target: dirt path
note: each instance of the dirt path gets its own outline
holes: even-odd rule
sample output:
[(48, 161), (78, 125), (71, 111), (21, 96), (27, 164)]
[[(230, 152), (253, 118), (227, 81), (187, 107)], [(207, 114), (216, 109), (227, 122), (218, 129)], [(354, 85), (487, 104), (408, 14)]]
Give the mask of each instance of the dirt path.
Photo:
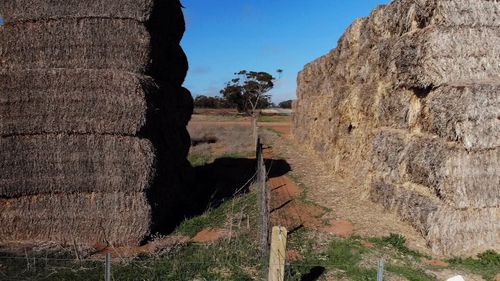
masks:
[[(321, 217), (322, 221), (330, 221), (332, 225), (337, 224), (341, 227), (347, 221), (354, 225), (353, 234), (370, 237), (387, 235), (394, 233), (402, 234), (406, 237), (410, 247), (414, 248), (426, 253), (430, 253), (422, 236), (412, 227), (407, 223), (400, 220), (395, 214), (385, 211), (383, 207), (372, 202), (367, 197), (367, 191), (356, 187), (356, 182), (349, 182), (328, 170), (322, 160), (314, 153), (294, 142), (290, 135), (279, 137), (275, 134), (263, 132), (266, 142), (271, 144), (275, 153), (286, 159), (292, 170), (292, 174), (299, 178), (307, 193), (307, 199), (332, 210)], [(332, 232), (334, 232), (336, 227), (332, 226)]]

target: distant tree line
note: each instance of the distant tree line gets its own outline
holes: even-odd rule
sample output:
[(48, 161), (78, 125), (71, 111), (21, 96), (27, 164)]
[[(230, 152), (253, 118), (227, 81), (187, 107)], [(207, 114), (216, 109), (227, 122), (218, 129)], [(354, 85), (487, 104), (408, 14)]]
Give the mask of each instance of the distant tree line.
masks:
[[(271, 96), (268, 92), (272, 89), (277, 78), (266, 72), (259, 72), (243, 70), (234, 74), (235, 78), (226, 83), (225, 87), (220, 92), (220, 96), (214, 96), (216, 97), (202, 95), (196, 96), (194, 100), (194, 106), (200, 108), (235, 108), (240, 112), (246, 112), (252, 116), (256, 109), (263, 109), (277, 106), (271, 102)], [(291, 108), (292, 101), (290, 100), (279, 103), (279, 107), (284, 108)], [(277, 72), (280, 76), (283, 71), (284, 70), (278, 69)]]

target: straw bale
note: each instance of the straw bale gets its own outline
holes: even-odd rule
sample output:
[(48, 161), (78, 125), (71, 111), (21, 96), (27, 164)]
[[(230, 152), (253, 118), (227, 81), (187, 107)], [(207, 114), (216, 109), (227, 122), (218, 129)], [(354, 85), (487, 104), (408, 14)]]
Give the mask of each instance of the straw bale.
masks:
[(433, 252), (454, 256), (463, 255), (471, 255), (471, 252), (480, 252), (491, 249), (500, 251), (500, 208), (469, 209), (465, 210), (457, 210), (444, 206), (440, 208), (428, 218), (428, 229), (426, 238)]
[(381, 181), (375, 181), (372, 186), (370, 193), (370, 199), (375, 202), (383, 205), (385, 209), (398, 213), (404, 220), (409, 222), (413, 226), (421, 233), (425, 236), (428, 230), (428, 218), (435, 212), (436, 212), (440, 204), (438, 199), (413, 191), (411, 191), (403, 187), (399, 187), (395, 185), (386, 183)]
[(500, 26), (498, 19), (500, 16), (500, 8), (497, 1), (483, 0), (400, 0), (394, 1), (388, 5), (378, 7), (372, 12), (368, 18), (370, 30), (373, 36), (382, 37), (398, 37), (404, 34), (425, 28), (431, 25), (442, 27), (496, 27)]
[(500, 121), (498, 117), (500, 116), (500, 84), (483, 82), (484, 83), (446, 85), (431, 92), (426, 99), (426, 107), (423, 113), (423, 129), (429, 132), (452, 141), (459, 141), (468, 150), (475, 150), (495, 148), (500, 146)]
[(500, 57), (500, 28), (438, 28), (431, 26), (426, 29), (405, 35), (394, 44), (390, 60), (393, 64), (390, 69), (399, 86), (422, 89), (427, 87), (462, 81), (487, 80), (494, 81), (499, 79), (500, 67), (499, 61)]
[(411, 190), (406, 187), (389, 184), (380, 181), (376, 181), (372, 186), (370, 197), (373, 201), (382, 204), (387, 210), (395, 212), (421, 232), (426, 239), (433, 252), (446, 255), (458, 255), (465, 254), (470, 255), (471, 251), (480, 251), (488, 249), (494, 249), (498, 250), (500, 245), (500, 207), (492, 208), (459, 210), (450, 207), (442, 203), (438, 198), (423, 194), (415, 190)]
[(464, 149), (453, 146), (437, 140), (421, 138), (416, 138), (409, 144), (407, 156), (408, 161), (406, 172), (409, 180), (415, 183), (424, 185), (434, 190), (437, 195), (446, 202), (458, 208), (475, 208), (496, 207), (500, 206), (500, 164), (500, 150), (498, 149), (469, 152)]
[(150, 60), (150, 36), (144, 25), (134, 20), (122, 20), (98, 18), (86, 18), (84, 19), (69, 19), (41, 22), (28, 22), (6, 25), (0, 34), (0, 65), (2, 69), (70, 68), (107, 69), (114, 69), (135, 72), (144, 72)]
[(0, 3), (0, 10), (4, 16), (5, 23), (9, 23), (22, 21), (45, 20), (49, 19), (72, 18), (98, 17), (105, 18), (111, 18), (132, 19), (140, 21), (146, 21), (150, 16), (154, 0), (94, 0), (90, 1), (72, 0), (57, 1), (51, 0), (2, 0)]
[(404, 165), (406, 149), (406, 144), (405, 137), (403, 133), (385, 130), (381, 130), (375, 133), (372, 142), (372, 154), (373, 156), (372, 161), (373, 169), (378, 176), (389, 182), (400, 182), (403, 180), (404, 172)]
[(0, 198), (0, 243), (25, 241), (36, 242), (56, 242), (68, 245), (78, 244), (92, 246), (96, 244), (111, 244), (115, 246), (124, 245), (138, 245), (149, 232), (151, 221), (151, 211), (144, 192), (134, 193), (117, 192), (109, 193), (96, 193), (66, 193), (26, 196), (10, 199)]
[(0, 172), (0, 197), (14, 197), (26, 195), (53, 193), (96, 192), (113, 192), (117, 191), (130, 192), (140, 192), (148, 189), (151, 179), (154, 175), (154, 154), (150, 141), (133, 137), (126, 137), (106, 135), (85, 135), (46, 134), (38, 135), (15, 136), (0, 138)]
[(146, 95), (159, 95), (158, 90), (151, 78), (130, 73), (110, 70), (60, 69), (47, 70), (38, 69), (34, 70), (4, 71), (0, 73), (0, 135), (54, 133), (65, 132), (70, 133), (98, 133), (135, 135), (145, 124), (148, 105)]

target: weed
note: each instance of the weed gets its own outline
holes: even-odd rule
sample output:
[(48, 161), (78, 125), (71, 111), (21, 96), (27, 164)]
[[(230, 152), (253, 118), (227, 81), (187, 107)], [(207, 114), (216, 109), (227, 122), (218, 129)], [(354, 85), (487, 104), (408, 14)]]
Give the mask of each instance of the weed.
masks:
[(407, 280), (412, 281), (431, 281), (438, 280), (433, 277), (427, 274), (421, 270), (419, 269), (414, 269), (407, 266), (400, 266), (391, 264), (387, 264), (385, 269), (386, 271), (395, 273), (406, 278)]
[(464, 258), (456, 257), (449, 260), (448, 261), (453, 268), (462, 267), (480, 275), (487, 280), (494, 280), (496, 274), (500, 273), (500, 254), (493, 250), (489, 250), (484, 252), (477, 255), (477, 258)]
[(407, 247), (406, 244), (406, 239), (403, 235), (391, 233), (389, 236), (382, 237), (370, 238), (369, 241), (375, 244), (382, 246), (391, 246), (397, 250), (402, 254), (405, 255), (409, 255), (415, 257), (424, 257), (431, 258), (417, 251), (412, 250)]

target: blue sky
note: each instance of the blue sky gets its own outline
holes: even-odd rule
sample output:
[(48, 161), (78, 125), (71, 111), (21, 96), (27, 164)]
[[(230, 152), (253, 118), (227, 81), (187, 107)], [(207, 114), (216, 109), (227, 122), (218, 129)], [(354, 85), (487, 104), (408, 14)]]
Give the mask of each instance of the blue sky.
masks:
[(295, 98), (296, 80), (297, 73), (309, 62), (325, 54), (335, 47), (339, 38), (354, 19), (368, 15), (376, 6), (390, 2), (389, 0), (247, 0), (182, 0), (187, 27), (184, 37), (181, 43), (189, 59), (190, 69), (184, 85), (191, 90), (193, 95), (217, 95), (227, 81), (233, 78), (233, 73), (242, 70), (266, 71), (272, 73), (277, 69), (283, 69), (284, 73), (272, 93), (274, 102)]

